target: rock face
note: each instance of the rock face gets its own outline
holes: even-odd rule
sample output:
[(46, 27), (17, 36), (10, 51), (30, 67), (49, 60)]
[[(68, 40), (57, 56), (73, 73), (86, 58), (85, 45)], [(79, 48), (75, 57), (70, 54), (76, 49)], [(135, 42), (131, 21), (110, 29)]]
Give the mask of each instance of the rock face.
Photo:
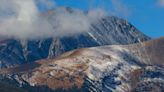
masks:
[[(139, 31), (133, 26), (126, 21), (122, 19), (120, 19), (116, 17), (106, 17), (96, 21), (92, 26), (88, 32), (86, 32), (74, 35), (55, 38), (40, 39), (30, 40), (9, 39), (2, 39), (1, 37), (0, 44), (0, 68), (6, 68), (13, 67), (13, 66), (27, 63), (36, 61), (37, 60), (49, 58), (58, 56), (65, 52), (75, 49), (86, 47), (100, 46), (104, 45), (119, 44), (128, 44), (137, 43), (137, 42), (150, 40), (150, 37), (148, 37)], [(50, 22), (53, 21), (54, 14), (52, 13), (51, 13), (46, 16), (50, 19)]]
[(96, 47), (76, 50), (66, 53), (55, 59), (50, 59), (42, 60), (39, 62), (35, 62), (31, 64), (27, 64), (13, 68), (5, 69), (0, 69), (1, 78), (1, 82), (4, 82), (11, 86), (23, 88), (21, 89), (31, 92), (90, 92), (163, 92), (164, 90), (164, 49), (164, 37), (159, 39), (153, 40), (146, 42), (136, 44), (128, 45), (115, 45)]

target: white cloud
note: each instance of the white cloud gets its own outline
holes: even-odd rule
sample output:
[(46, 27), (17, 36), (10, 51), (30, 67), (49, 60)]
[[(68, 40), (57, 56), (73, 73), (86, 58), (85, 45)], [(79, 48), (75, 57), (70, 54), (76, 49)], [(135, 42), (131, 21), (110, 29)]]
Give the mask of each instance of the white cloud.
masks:
[[(0, 14), (3, 14), (2, 18), (0, 15), (0, 35), (5, 36), (11, 37), (24, 38), (28, 38), (28, 37), (32, 38), (37, 37), (41, 37), (47, 35), (49, 35), (50, 30), (52, 30), (51, 24), (50, 26), (45, 19), (41, 19), (39, 12), (36, 6), (34, 1), (32, 0), (14, 0), (10, 1), (10, 3), (6, 0), (0, 0), (2, 5), (4, 5), (4, 6), (0, 8)], [(6, 16), (7, 14), (7, 18)]]
[(57, 12), (56, 13), (52, 21), (54, 22), (50, 23), (54, 25), (53, 26), (55, 29), (56, 31), (54, 32), (58, 35), (72, 34), (84, 32), (89, 30), (92, 23), (93, 23), (99, 19), (100, 18), (104, 17), (106, 15), (105, 11), (101, 10), (102, 9), (97, 9), (89, 10), (87, 14), (83, 14), (85, 13), (77, 9), (73, 9), (73, 12), (70, 13), (70, 12), (60, 9), (55, 11)]
[(74, 34), (86, 31), (88, 31), (92, 22), (98, 18), (102, 17), (106, 14), (100, 9), (94, 9), (89, 11), (88, 14), (85, 14), (81, 11), (76, 9), (74, 12), (70, 13), (68, 11), (60, 10), (58, 11), (56, 10), (54, 15), (52, 15), (56, 17), (55, 18), (50, 20), (53, 22), (49, 22), (49, 20), (44, 15), (40, 15), (40, 13), (36, 5), (35, 1), (38, 1), (43, 3), (49, 8), (51, 8), (56, 5), (55, 4), (51, 4), (50, 0), (11, 0), (10, 2), (7, 0), (0, 0), (0, 35), (3, 36), (13, 37), (20, 38), (25, 38), (23, 39), (29, 38), (27, 39), (35, 38), (39, 38), (52, 37), (62, 35)]
[[(70, 35), (79, 33), (84, 32), (89, 30), (92, 23), (93, 23), (98, 19), (103, 17), (106, 16), (106, 11), (103, 10), (103, 8), (106, 9), (106, 8), (100, 6), (98, 6), (102, 8), (94, 9), (96, 8), (91, 8), (91, 10), (89, 10), (87, 14), (84, 14), (81, 10), (75, 9), (71, 13), (67, 11), (63, 8), (57, 9), (56, 10), (53, 14), (54, 18), (49, 19), (42, 14), (41, 15), (37, 5), (39, 3), (43, 5), (45, 9), (53, 9), (58, 7), (54, 1), (55, 0), (10, 0), (12, 1), (4, 0), (0, 0), (0, 36), (4, 36), (20, 38), (38, 38), (53, 37), (66, 35)], [(125, 4), (119, 0), (110, 0), (112, 7), (112, 8), (111, 12), (118, 16), (122, 16), (125, 17), (129, 16), (130, 11), (126, 4)], [(87, 3), (94, 3), (93, 0), (92, 1)]]

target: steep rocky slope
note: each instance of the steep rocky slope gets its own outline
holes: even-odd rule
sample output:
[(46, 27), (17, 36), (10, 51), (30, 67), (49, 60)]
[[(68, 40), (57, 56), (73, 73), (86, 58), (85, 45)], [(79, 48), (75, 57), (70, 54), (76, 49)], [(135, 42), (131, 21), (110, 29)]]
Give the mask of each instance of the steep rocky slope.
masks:
[[(41, 39), (28, 40), (24, 40), (9, 38), (5, 38), (1, 37), (0, 42), (0, 68), (4, 68), (13, 67), (13, 66), (27, 63), (42, 59), (59, 56), (60, 55), (65, 52), (75, 49), (86, 47), (100, 46), (104, 45), (119, 44), (128, 44), (137, 43), (137, 42), (150, 40), (150, 38), (139, 31), (136, 28), (126, 21), (122, 19), (120, 19), (116, 17), (104, 17), (104, 18), (97, 20), (94, 24), (93, 22), (92, 26), (88, 32), (84, 32), (82, 33), (69, 36), (65, 36), (53, 38)], [(52, 22), (52, 25), (54, 20), (55, 15), (53, 12), (51, 13), (46, 14), (47, 18), (49, 18), (49, 22)]]
[(164, 37), (146, 42), (129, 45), (116, 45), (96, 47), (89, 48), (76, 50), (66, 53), (57, 58), (53, 59), (48, 59), (39, 61), (34, 63), (16, 67), (15, 68), (5, 69), (0, 70), (1, 77), (1, 81), (8, 83), (12, 86), (19, 87), (30, 92), (60, 92), (119, 92), (164, 92), (164, 62), (163, 64), (164, 58)]

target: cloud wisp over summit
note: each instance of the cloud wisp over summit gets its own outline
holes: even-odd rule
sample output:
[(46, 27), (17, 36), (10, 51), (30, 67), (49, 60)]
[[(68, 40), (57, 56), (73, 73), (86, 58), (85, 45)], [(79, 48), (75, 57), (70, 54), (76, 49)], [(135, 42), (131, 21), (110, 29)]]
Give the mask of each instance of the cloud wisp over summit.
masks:
[(124, 17), (129, 17), (131, 15), (131, 11), (127, 5), (125, 4), (120, 0), (111, 0), (111, 5), (112, 3), (113, 8), (112, 12), (117, 14), (114, 15), (118, 15)]
[(57, 11), (56, 9), (55, 14), (55, 18), (54, 21), (52, 17), (51, 21), (53, 21), (53, 24), (46, 16), (42, 16), (42, 15), (37, 6), (36, 1), (42, 3), (43, 5), (44, 3), (48, 10), (49, 9), (56, 6), (54, 2), (50, 2), (53, 0), (13, 0), (9, 2), (6, 0), (0, 0), (0, 36), (4, 36), (11, 37), (27, 39), (53, 37), (66, 35), (71, 34), (69, 35), (74, 34), (86, 31), (88, 31), (92, 22), (93, 22), (99, 18), (105, 16), (105, 12), (103, 10), (99, 9), (95, 9), (91, 10), (86, 14), (85, 14), (81, 11), (77, 9), (73, 10), (75, 11), (71, 13), (67, 11), (62, 10)]
[[(11, 37), (25, 39), (45, 38), (52, 37), (61, 36), (65, 36), (69, 35), (76, 34), (90, 30), (90, 28), (91, 24), (95, 22), (97, 20), (105, 16), (107, 16), (107, 12), (110, 12), (103, 7), (96, 7), (89, 9), (87, 13), (79, 9), (73, 9), (73, 12), (70, 13), (70, 12), (65, 9), (65, 11), (62, 7), (58, 7), (55, 1), (56, 0), (11, 0), (10, 2), (7, 0), (0, 0), (0, 36)], [(114, 9), (110, 11), (115, 14), (113, 15), (118, 15), (120, 14), (126, 17), (129, 13), (128, 7), (118, 0), (112, 0), (108, 3), (111, 3), (113, 8)], [(54, 14), (44, 16), (44, 13), (47, 12), (48, 15), (48, 11), (49, 10), (54, 11)], [(39, 5), (40, 6), (46, 10), (47, 10), (47, 11), (40, 11)], [(54, 16), (50, 20), (47, 16)], [(88, 1), (88, 3), (95, 3), (94, 0), (93, 1), (93, 2)]]

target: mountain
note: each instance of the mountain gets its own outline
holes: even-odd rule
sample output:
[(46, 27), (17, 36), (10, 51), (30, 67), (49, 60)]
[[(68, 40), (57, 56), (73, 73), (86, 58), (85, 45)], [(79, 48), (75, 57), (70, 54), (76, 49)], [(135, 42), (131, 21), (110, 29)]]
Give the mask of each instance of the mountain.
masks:
[[(67, 36), (58, 37), (41, 39), (36, 39), (30, 40), (26, 39), (26, 40), (10, 38), (5, 38), (1, 37), (0, 42), (0, 68), (7, 68), (22, 64), (24, 64), (42, 59), (50, 58), (59, 56), (65, 52), (75, 49), (77, 49), (87, 47), (91, 47), (107, 45), (120, 44), (130, 44), (145, 41), (152, 39), (151, 38), (145, 35), (138, 30), (132, 25), (125, 20), (112, 16), (108, 16), (110, 17), (106, 17), (99, 19), (95, 22), (91, 26), (89, 31), (78, 34)], [(55, 15), (55, 11), (51, 11), (51, 13), (47, 13), (43, 15), (49, 19), (49, 22), (55, 21), (54, 19)]]
[(158, 39), (140, 43), (128, 45), (111, 45), (96, 47), (79, 49), (68, 52), (56, 58), (52, 59), (44, 59), (38, 62), (33, 62), (33, 63), (15, 67), (16, 68), (2, 69), (0, 71), (1, 76), (0, 80), (5, 83), (11, 86), (18, 87), (30, 92), (163, 92), (164, 90), (164, 62), (163, 64), (164, 58), (164, 37)]

